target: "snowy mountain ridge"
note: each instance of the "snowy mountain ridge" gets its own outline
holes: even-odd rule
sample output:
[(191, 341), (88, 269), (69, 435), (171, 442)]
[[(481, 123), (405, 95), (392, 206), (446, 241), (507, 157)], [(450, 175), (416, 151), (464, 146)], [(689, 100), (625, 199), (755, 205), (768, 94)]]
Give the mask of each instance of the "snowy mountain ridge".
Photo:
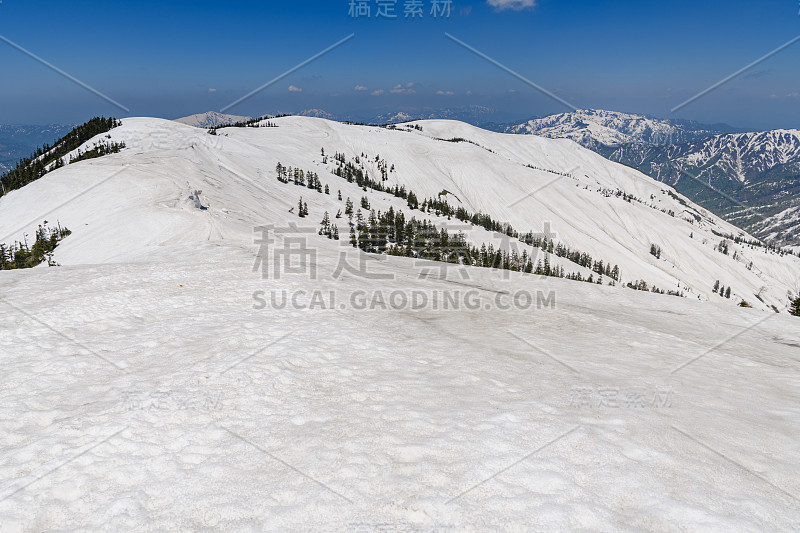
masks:
[[(95, 192), (48, 216), (78, 230), (57, 249), (56, 260), (63, 264), (133, 260), (156, 245), (202, 240), (248, 243), (253, 228), (265, 221), (288, 225), (302, 190), (280, 185), (274, 176), (277, 163), (318, 172), (325, 184), (354, 199), (365, 196), (380, 209), (402, 210), (409, 216), (423, 214), (382, 193), (361, 191), (332, 173), (337, 169), (330, 160), (324, 164), (319, 152), (348, 154), (348, 158), (369, 155), (361, 164), (370, 177), (382, 175), (381, 164), (370, 159), (379, 156), (396, 170), (386, 175), (389, 185), (403, 186), (421, 198), (436, 198), (445, 190), (449, 199), (473, 213), (484, 213), (499, 221), (508, 222), (521, 233), (549, 229), (566, 245), (621, 268), (624, 282), (644, 281), (663, 290), (676, 290), (701, 299), (718, 297), (711, 291), (716, 280), (733, 289), (732, 303), (744, 300), (755, 306), (785, 307), (787, 294), (795, 290), (793, 273), (798, 259), (731, 242), (734, 237), (747, 241), (753, 238), (686, 200), (669, 188), (632, 169), (613, 163), (569, 141), (493, 133), (454, 121), (423, 121), (395, 129), (355, 126), (307, 117), (285, 117), (271, 120), (277, 128), (227, 128), (215, 135), (173, 122), (150, 119), (127, 119), (110, 133), (111, 141), (126, 144), (124, 152), (62, 168), (0, 200), (0, 226), (8, 231), (37, 205), (47, 205), (43, 198), (52, 195), (54, 202), (80, 185), (89, 185), (117, 170), (127, 177), (114, 180), (105, 193)], [(321, 218), (324, 211), (334, 214), (343, 207), (331, 196), (310, 194), (311, 219)], [(209, 211), (199, 212), (185, 205), (189, 190), (201, 190)], [(592, 272), (552, 254), (545, 254), (553, 264), (586, 276)], [(466, 232), (476, 246), (498, 240), (479, 227)], [(544, 259), (538, 251), (514, 240), (515, 247)], [(440, 226), (448, 221), (429, 214), (425, 216)], [(148, 184), (146, 189), (123, 187), (123, 183)], [(658, 258), (650, 255), (652, 244), (663, 250)], [(20, 240), (25, 227), (4, 242)], [(339, 221), (339, 233), (346, 235), (349, 227)], [(86, 205), (117, 206), (87, 210)]]
[(658, 144), (674, 144), (697, 138), (713, 135), (719, 131), (694, 122), (659, 119), (640, 115), (611, 111), (590, 109), (553, 115), (506, 127), (505, 131), (509, 133), (538, 135), (550, 138), (568, 138), (586, 147), (591, 147), (599, 145), (612, 146), (633, 143)]
[(663, 182), (668, 183), (740, 226), (749, 230), (760, 238), (784, 244), (795, 244), (800, 241), (800, 198), (796, 195), (800, 189), (800, 131), (790, 129), (748, 133), (723, 134), (683, 144), (662, 146), (635, 144), (604, 148), (597, 150), (611, 159), (634, 166)]
[(251, 120), (251, 117), (237, 116), (210, 111), (204, 113), (192, 115), (174, 120), (176, 122), (199, 128), (209, 129), (210, 128), (216, 128), (244, 121)]
[(800, 202), (796, 195), (800, 182), (800, 132), (792, 128), (761, 132), (732, 132), (729, 126), (706, 126), (691, 122), (648, 118), (644, 116), (606, 111), (589, 110), (551, 116), (507, 128), (507, 132), (532, 134), (555, 138), (568, 138), (612, 160), (634, 167), (659, 180), (672, 185), (698, 203), (762, 238), (784, 245), (797, 244), (800, 240)]
[(709, 171), (710, 167), (716, 167), (714, 171), (747, 184), (765, 172), (782, 165), (793, 164), (800, 164), (800, 130), (791, 129), (760, 132), (718, 135), (702, 141), (681, 145), (668, 151), (673, 162), (700, 169), (700, 176)]

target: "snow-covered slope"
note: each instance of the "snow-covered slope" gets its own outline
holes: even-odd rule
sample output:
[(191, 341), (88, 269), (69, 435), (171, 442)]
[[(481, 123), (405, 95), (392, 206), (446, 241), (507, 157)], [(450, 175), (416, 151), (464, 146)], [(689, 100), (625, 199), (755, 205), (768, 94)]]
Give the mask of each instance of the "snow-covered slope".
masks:
[[(353, 126), (313, 118), (285, 117), (274, 121), (278, 128), (229, 128), (215, 136), (194, 128), (155, 119), (128, 119), (111, 133), (112, 140), (125, 142), (128, 148), (119, 154), (68, 166), (0, 200), (0, 227), (11, 236), (0, 241), (21, 240), (23, 231), (31, 233), (37, 219), (20, 228), (20, 221), (32, 218), (31, 211), (47, 213), (75, 232), (57, 251), (56, 260), (64, 264), (135, 260), (141, 253), (166, 244), (211, 241), (252, 242), (252, 228), (257, 224), (297, 222), (290, 210), (302, 195), (311, 207), (310, 219), (315, 225), (326, 210), (332, 215), (345, 206), (334, 197), (280, 184), (274, 176), (277, 163), (319, 173), (323, 182), (355, 201), (366, 195), (377, 209), (399, 208), (411, 216), (405, 201), (383, 193), (367, 193), (331, 173), (336, 167), (331, 159), (324, 165), (320, 151), (345, 153), (348, 159), (365, 154), (361, 165), (373, 176), (380, 176), (376, 155), (395, 167), (387, 183), (405, 186), (422, 200), (449, 191), (448, 201), (473, 213), (485, 213), (523, 232), (551, 232), (559, 242), (621, 268), (623, 282), (642, 280), (663, 290), (680, 290), (697, 299), (718, 298), (711, 292), (717, 280), (733, 290), (732, 304), (744, 300), (758, 306), (786, 307), (787, 294), (795, 292), (798, 258), (731, 243), (728, 256), (716, 249), (727, 236), (747, 235), (637, 171), (611, 162), (571, 141), (492, 133), (455, 121), (426, 121), (418, 123), (424, 131)], [(467, 230), (473, 244), (504, 241), (480, 229)], [(209, 209), (199, 212), (187, 198), (194, 189), (202, 190)], [(63, 198), (98, 185), (69, 204), (58, 208)], [(660, 259), (649, 255), (652, 243), (663, 249)], [(552, 257), (553, 262), (572, 272), (571, 263)], [(537, 251), (516, 242), (510, 244), (531, 254)], [(339, 219), (341, 235), (347, 235), (347, 223)], [(471, 142), (447, 142), (449, 138), (467, 139)]]
[[(800, 330), (794, 317), (566, 281), (513, 274), (507, 279), (488, 269), (469, 269), (468, 281), (451, 271), (446, 280), (420, 276), (423, 266), (399, 257), (369, 263), (370, 273), (394, 279), (334, 278), (338, 251), (323, 244), (316, 259), (317, 280), (296, 273), (265, 281), (252, 271), (253, 251), (210, 244), (160, 249), (146, 262), (0, 273), (0, 350), (3, 368), (0, 395), (0, 529), (4, 531), (366, 531), (656, 531), (791, 531), (800, 521), (797, 432), (800, 427)], [(315, 290), (346, 300), (390, 293), (435, 294), (472, 291), (480, 309), (337, 309), (255, 308), (254, 292), (307, 293), (299, 302), (307, 306)], [(502, 310), (494, 304), (499, 293), (521, 291), (556, 291), (556, 309)]]
[[(121, 153), (68, 165), (0, 199), (0, 234), (18, 238), (45, 217), (73, 230), (55, 251), (62, 267), (0, 273), (0, 531), (229, 531), (790, 531), (800, 522), (797, 430), (800, 426), (800, 327), (796, 318), (764, 310), (754, 291), (768, 304), (785, 305), (800, 259), (732, 245), (729, 256), (714, 250), (718, 233), (737, 231), (653, 180), (564, 140), (495, 134), (456, 122), (427, 121), (394, 130), (338, 124), (308, 117), (271, 119), (278, 128), (226, 128), (215, 135), (167, 120), (127, 119), (109, 135), (127, 146)], [(609, 286), (402, 258), (366, 256), (346, 244), (347, 218), (335, 219), (345, 240), (337, 242), (315, 234), (320, 219), (365, 196), (375, 209), (395, 208), (443, 226), (457, 222), (412, 210), (392, 195), (364, 190), (331, 173), (337, 151), (379, 177), (378, 161), (395, 165), (386, 182), (412, 188), (421, 198), (447, 191), (447, 201), (536, 232), (548, 227), (558, 240), (620, 265), (623, 279), (693, 288), (692, 298), (676, 298)], [(286, 250), (287, 237), (299, 238), (307, 263), (302, 270), (276, 272), (255, 261), (256, 251)], [(317, 172), (330, 194), (276, 181), (276, 163)], [(702, 302), (716, 278), (762, 309), (740, 309), (715, 294)], [(504, 240), (481, 229), (464, 228), (474, 243)], [(545, 295), (546, 305), (524, 305), (523, 295)], [(300, 195), (309, 204), (309, 218), (295, 216)], [(648, 254), (651, 242), (664, 248), (661, 260)], [(276, 227), (259, 246), (262, 224)], [(607, 195), (616, 188), (642, 201)], [(199, 188), (202, 210), (187, 198)]]
[(205, 113), (193, 115), (177, 119), (174, 121), (183, 124), (200, 128), (214, 128), (228, 125), (246, 121), (251, 119), (251, 117), (237, 116), (210, 111)]

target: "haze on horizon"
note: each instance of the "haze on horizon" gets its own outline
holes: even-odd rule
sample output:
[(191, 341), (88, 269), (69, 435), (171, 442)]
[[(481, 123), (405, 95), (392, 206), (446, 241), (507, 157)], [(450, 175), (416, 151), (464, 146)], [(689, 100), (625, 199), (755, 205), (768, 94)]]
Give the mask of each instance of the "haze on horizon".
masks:
[[(78, 123), (94, 115), (179, 117), (211, 110), (218, 111), (352, 34), (353, 38), (226, 111), (233, 114), (250, 116), (315, 108), (361, 120), (386, 112), (432, 110), (484, 106), (493, 110), (486, 120), (512, 121), (568, 111), (570, 107), (604, 109), (710, 123), (725, 123), (744, 129), (794, 128), (800, 121), (800, 74), (796, 68), (800, 44), (791, 41), (800, 33), (797, 7), (793, 1), (760, 5), (745, 1), (698, 3), (679, 0), (668, 5), (623, 1), (607, 6), (584, 0), (568, 3), (551, 0), (438, 1), (440, 11), (434, 16), (433, 0), (418, 0), (422, 11), (406, 18), (408, 0), (396, 0), (394, 18), (379, 16), (377, 1), (352, 3), (371, 7), (369, 16), (354, 14), (351, 0), (309, 1), (302, 4), (248, 1), (221, 3), (204, 1), (118, 5), (88, 0), (66, 3), (49, 0), (7, 1), (0, 4), (0, 57), (6, 74), (0, 82), (0, 124)], [(678, 111), (672, 109), (760, 59), (766, 58)], [(543, 88), (549, 96), (474, 53), (482, 53)], [(93, 90), (89, 90), (30, 56), (35, 55)], [(447, 37), (446, 33), (475, 49), (471, 51)]]

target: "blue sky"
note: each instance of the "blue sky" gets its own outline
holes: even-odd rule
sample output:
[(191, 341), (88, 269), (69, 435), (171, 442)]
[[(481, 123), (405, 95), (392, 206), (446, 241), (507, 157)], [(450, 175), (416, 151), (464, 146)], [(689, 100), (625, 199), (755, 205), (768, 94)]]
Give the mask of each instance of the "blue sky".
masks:
[(253, 115), (316, 108), (361, 119), (389, 111), (487, 106), (495, 111), (490, 118), (513, 121), (563, 111), (567, 108), (444, 37), (446, 31), (580, 108), (602, 108), (762, 129), (800, 126), (800, 41), (674, 114), (670, 109), (800, 34), (798, 1), (675, 1), (454, 0), (450, 18), (430, 16), (431, 0), (421, 0), (425, 17), (410, 20), (403, 17), (406, 0), (396, 0), (397, 19), (375, 19), (378, 0), (370, 0), (372, 17), (351, 18), (348, 0), (240, 1), (107, 2), (72, 0), (3, 0), (0, 6), (0, 34), (56, 66), (130, 109), (128, 114), (1, 41), (0, 123), (78, 122), (95, 115), (175, 117), (222, 108), (353, 32), (356, 38), (228, 111), (235, 114)]

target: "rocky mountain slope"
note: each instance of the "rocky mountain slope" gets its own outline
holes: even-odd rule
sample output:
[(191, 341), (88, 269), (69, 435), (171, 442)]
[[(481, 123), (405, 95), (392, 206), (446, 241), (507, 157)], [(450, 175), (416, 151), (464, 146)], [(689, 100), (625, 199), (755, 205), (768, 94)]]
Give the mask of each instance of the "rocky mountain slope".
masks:
[(778, 130), (763, 132), (737, 133), (727, 126), (705, 126), (691, 122), (655, 119), (638, 115), (593, 110), (556, 115), (509, 127), (508, 132), (533, 134), (553, 138), (570, 139), (610, 159), (636, 168), (659, 180), (671, 185), (694, 201), (761, 238), (780, 245), (795, 245), (800, 243), (800, 201), (796, 195), (800, 181), (800, 132), (796, 130)]

